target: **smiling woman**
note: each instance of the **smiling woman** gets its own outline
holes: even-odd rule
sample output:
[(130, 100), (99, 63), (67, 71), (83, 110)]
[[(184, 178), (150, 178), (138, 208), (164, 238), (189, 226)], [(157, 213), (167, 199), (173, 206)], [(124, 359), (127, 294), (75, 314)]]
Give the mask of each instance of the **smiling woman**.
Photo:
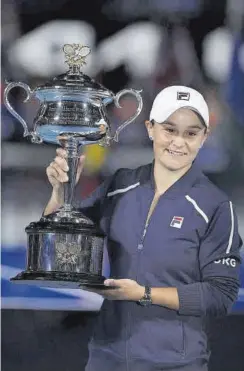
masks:
[[(156, 371), (160, 370), (183, 371), (207, 371), (209, 355), (205, 326), (210, 318), (227, 314), (237, 297), (239, 284), (240, 252), (241, 244), (234, 207), (226, 195), (222, 192), (202, 173), (195, 160), (199, 150), (207, 137), (209, 129), (209, 116), (207, 104), (201, 94), (194, 90), (183, 86), (172, 86), (161, 91), (154, 100), (149, 119), (146, 124), (149, 136), (153, 141), (154, 161), (150, 164), (134, 169), (121, 169), (109, 178), (87, 199), (82, 202), (80, 207), (83, 213), (97, 223), (107, 237), (107, 246), (110, 263), (111, 277), (105, 281), (106, 289), (94, 291), (105, 297), (92, 339), (89, 345), (89, 359), (85, 371), (105, 370), (110, 371)], [(67, 181), (66, 151), (58, 149), (56, 157), (46, 171), (53, 188), (53, 193), (44, 214), (55, 211), (63, 202), (63, 183)], [(84, 157), (81, 157), (78, 169), (79, 176), (83, 167)], [(218, 263), (225, 261), (233, 264)]]
[(150, 114), (150, 119), (145, 122), (149, 137), (153, 142), (153, 146), (155, 161), (154, 174), (157, 178), (158, 191), (162, 194), (169, 187), (169, 182), (172, 184), (188, 170), (189, 170), (199, 151), (206, 139), (209, 133), (209, 114), (207, 105), (204, 99), (200, 93), (193, 89), (179, 86), (172, 86), (161, 91), (155, 98)]
[(195, 112), (188, 108), (181, 108), (176, 111), (163, 123), (158, 123), (154, 120), (146, 121), (146, 125), (149, 135), (153, 140), (153, 145), (155, 158), (161, 165), (167, 169), (181, 172), (187, 170), (191, 165), (197, 155), (199, 150), (208, 136), (208, 131), (206, 127), (199, 119)]

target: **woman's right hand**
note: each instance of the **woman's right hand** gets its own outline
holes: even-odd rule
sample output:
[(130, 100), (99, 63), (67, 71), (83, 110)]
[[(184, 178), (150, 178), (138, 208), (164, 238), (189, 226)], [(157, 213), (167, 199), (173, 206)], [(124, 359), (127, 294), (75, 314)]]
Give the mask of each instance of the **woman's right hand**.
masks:
[[(48, 177), (48, 179), (53, 188), (53, 195), (52, 195), (56, 200), (59, 204), (63, 198), (63, 183), (67, 182), (68, 180), (68, 174), (67, 176), (68, 168), (67, 162), (66, 160), (67, 156), (67, 152), (63, 148), (59, 148), (56, 150), (56, 154), (57, 154), (55, 158), (46, 169), (46, 173)], [(84, 155), (80, 155), (77, 171), (76, 183), (78, 182), (82, 171), (83, 170), (85, 157)]]

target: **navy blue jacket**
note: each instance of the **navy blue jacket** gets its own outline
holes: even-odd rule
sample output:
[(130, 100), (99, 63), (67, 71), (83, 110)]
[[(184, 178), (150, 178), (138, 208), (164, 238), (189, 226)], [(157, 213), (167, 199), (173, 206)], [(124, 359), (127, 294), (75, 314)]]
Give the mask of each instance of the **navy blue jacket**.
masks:
[(98, 223), (107, 236), (107, 246), (110, 263), (110, 275), (114, 278), (127, 278), (135, 280), (140, 284), (155, 287), (177, 287), (180, 305), (178, 311), (155, 305), (143, 307), (134, 302), (104, 300), (90, 346), (90, 356), (86, 371), (105, 370), (149, 371), (165, 369), (176, 370), (205, 370), (209, 355), (205, 325), (209, 317), (224, 315), (228, 313), (237, 297), (239, 285), (240, 255), (241, 239), (238, 233), (237, 221), (233, 206), (225, 194), (221, 191), (193, 164), (189, 171), (161, 196), (145, 231), (145, 224), (149, 209), (155, 193), (153, 170), (153, 163), (136, 169), (120, 169), (103, 183), (89, 198), (82, 202), (81, 209), (85, 214)]

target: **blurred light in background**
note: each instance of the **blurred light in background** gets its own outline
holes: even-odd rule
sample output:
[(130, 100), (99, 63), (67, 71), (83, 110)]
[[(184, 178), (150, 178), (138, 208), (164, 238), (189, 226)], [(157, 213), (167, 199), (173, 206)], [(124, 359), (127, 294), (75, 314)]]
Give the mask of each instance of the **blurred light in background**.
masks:
[[(8, 49), (8, 60), (15, 72), (19, 69), (23, 70), (27, 75), (42, 78), (46, 78), (63, 73), (67, 70), (67, 66), (65, 66), (63, 53), (62, 49), (64, 44), (69, 43), (80, 43), (84, 45), (88, 45), (92, 50), (96, 40), (96, 36), (94, 28), (86, 22), (69, 20), (54, 20), (37, 27), (33, 30), (22, 36)], [(92, 72), (92, 53), (87, 58), (87, 64), (83, 69), (84, 73), (91, 74)]]

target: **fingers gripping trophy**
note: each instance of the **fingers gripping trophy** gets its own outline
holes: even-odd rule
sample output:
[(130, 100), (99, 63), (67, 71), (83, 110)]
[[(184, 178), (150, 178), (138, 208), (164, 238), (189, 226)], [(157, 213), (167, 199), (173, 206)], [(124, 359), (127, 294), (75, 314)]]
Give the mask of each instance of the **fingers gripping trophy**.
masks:
[[(103, 286), (104, 278), (102, 274), (104, 235), (97, 225), (72, 206), (74, 190), (76, 182), (79, 159), (84, 145), (98, 144), (108, 147), (113, 140), (117, 142), (120, 131), (133, 121), (140, 114), (143, 105), (140, 92), (132, 89), (125, 89), (115, 94), (83, 73), (80, 68), (86, 63), (85, 58), (90, 52), (90, 48), (79, 44), (65, 44), (63, 49), (69, 69), (66, 73), (55, 77), (44, 85), (31, 90), (27, 84), (20, 82), (12, 82), (7, 85), (4, 92), (4, 103), (9, 111), (22, 125), (24, 129), (24, 137), (30, 137), (31, 141), (38, 144), (45, 143), (57, 144), (61, 146), (58, 151), (66, 154), (68, 182), (64, 183), (64, 204), (55, 212), (43, 217), (37, 222), (32, 222), (26, 227), (27, 239), (27, 269), (10, 280), (16, 283), (23, 283), (41, 286), (77, 288), (81, 286)], [(27, 96), (24, 102), (28, 102), (32, 96), (40, 101), (40, 107), (35, 118), (33, 131), (29, 131), (26, 122), (12, 107), (8, 98), (9, 92), (16, 87), (24, 89)], [(106, 106), (113, 102), (120, 109), (119, 99), (126, 94), (132, 94), (138, 102), (137, 110), (134, 115), (120, 125), (114, 135), (112, 135), (109, 120), (106, 115)]]

